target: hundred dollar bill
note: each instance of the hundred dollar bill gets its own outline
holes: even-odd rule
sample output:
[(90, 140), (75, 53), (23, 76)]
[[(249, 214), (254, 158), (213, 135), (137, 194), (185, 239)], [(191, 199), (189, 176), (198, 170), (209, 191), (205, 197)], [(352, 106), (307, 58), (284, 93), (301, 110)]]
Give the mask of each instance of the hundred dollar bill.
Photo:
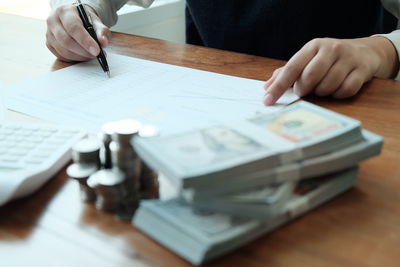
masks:
[(179, 134), (145, 139), (135, 138), (133, 142), (135, 149), (141, 158), (152, 168), (164, 174), (178, 185), (184, 188), (202, 184), (207, 184), (237, 176), (246, 175), (311, 157), (317, 156), (343, 148), (362, 139), (360, 122), (350, 118), (303, 101), (302, 101), (281, 109), (277, 113), (261, 114), (245, 120), (227, 122), (223, 125), (215, 125), (205, 128)]
[(258, 172), (254, 172), (244, 176), (239, 176), (229, 177), (229, 182), (220, 183), (216, 180), (212, 185), (208, 184), (204, 184), (182, 190), (181, 194), (185, 200), (190, 202), (201, 201), (227, 194), (239, 194), (242, 192), (254, 190), (254, 188), (262, 188), (274, 184), (278, 184), (290, 181), (308, 179), (340, 171), (346, 169), (372, 157), (379, 155), (381, 151), (383, 143), (383, 138), (364, 129), (362, 132), (363, 139), (345, 148), (318, 156), (298, 161), (271, 169), (262, 170)]
[(318, 206), (350, 188), (354, 185), (358, 172), (357, 167), (352, 169), (326, 177), (313, 180), (302, 181), (282, 208), (281, 212), (266, 222), (205, 211), (200, 211), (187, 204), (183, 203), (176, 199), (167, 201), (151, 200), (143, 200), (133, 220), (135, 226), (171, 250), (194, 264), (199, 264), (219, 257), (237, 248), (246, 244), (292, 219)]
[(296, 184), (294, 181), (261, 187), (245, 192), (234, 194), (228, 194), (216, 196), (213, 197), (192, 202), (193, 207), (203, 210), (216, 212), (236, 216), (255, 219), (265, 221), (269, 220), (281, 212), (282, 208), (292, 193)]
[(336, 149), (345, 147), (361, 139), (361, 123), (356, 120), (303, 101), (290, 105), (279, 112), (268, 114), (261, 114), (247, 120), (266, 132), (272, 133), (294, 144), (301, 149), (303, 154), (307, 157), (317, 156)]

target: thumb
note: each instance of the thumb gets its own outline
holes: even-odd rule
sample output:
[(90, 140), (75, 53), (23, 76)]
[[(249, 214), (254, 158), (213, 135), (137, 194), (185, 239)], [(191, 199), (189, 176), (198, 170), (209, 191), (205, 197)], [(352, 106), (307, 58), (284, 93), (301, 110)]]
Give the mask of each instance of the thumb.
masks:
[(94, 9), (86, 4), (87, 9), (90, 13), (91, 20), (96, 33), (97, 38), (100, 43), (100, 45), (104, 48), (108, 46), (109, 40), (111, 36), (111, 32), (108, 27), (104, 25)]

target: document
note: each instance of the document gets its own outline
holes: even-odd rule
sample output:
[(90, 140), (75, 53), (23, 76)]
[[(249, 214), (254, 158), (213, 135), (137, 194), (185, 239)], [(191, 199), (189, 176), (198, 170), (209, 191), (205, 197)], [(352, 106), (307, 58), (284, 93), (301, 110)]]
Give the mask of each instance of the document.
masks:
[(5, 114), (6, 109), (4, 105), (5, 91), (5, 86), (1, 80), (0, 83), (0, 124), (5, 122), (6, 120), (6, 112)]
[(111, 73), (111, 79), (106, 77), (96, 60), (77, 64), (15, 85), (9, 90), (10, 94), (7, 98), (6, 105), (10, 109), (49, 121), (81, 128), (93, 133), (97, 133), (103, 123), (120, 119), (139, 119), (142, 123), (155, 125), (160, 128), (161, 134), (170, 134), (197, 128), (224, 121), (252, 116), (259, 113), (272, 112), (298, 99), (296, 95), (290, 92), (284, 95), (275, 106), (267, 107), (262, 104), (264, 82), (219, 74), (108, 53), (108, 59)]

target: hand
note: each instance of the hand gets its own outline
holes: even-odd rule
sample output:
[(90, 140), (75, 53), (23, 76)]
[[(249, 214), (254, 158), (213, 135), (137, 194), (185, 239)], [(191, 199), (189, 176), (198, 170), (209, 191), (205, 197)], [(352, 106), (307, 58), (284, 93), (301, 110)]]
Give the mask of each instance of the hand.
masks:
[[(97, 43), (89, 34), (84, 27), (81, 20), (78, 12), (76, 6), (72, 5), (62, 5), (52, 11), (47, 19), (46, 46), (58, 58), (63, 61), (71, 62), (72, 61), (85, 61), (96, 57), (99, 53), (100, 49)], [(101, 21), (94, 10), (89, 6), (85, 6), (88, 15), (90, 16), (99, 41), (102, 47), (106, 47), (111, 36), (111, 32)]]
[(315, 39), (309, 42), (300, 50), (282, 67), (274, 71), (272, 77), (268, 80), (264, 86), (266, 92), (264, 98), (264, 104), (271, 105), (275, 103), (279, 98), (289, 87), (293, 87), (295, 93), (302, 97), (312, 92), (320, 96), (326, 96), (331, 95), (336, 98), (344, 98), (353, 96), (359, 91), (363, 84), (375, 76), (377, 77), (386, 78), (392, 77), (398, 70), (398, 59), (396, 50), (390, 41), (384, 37), (368, 37), (357, 39), (331, 39), (327, 38), (319, 39)]

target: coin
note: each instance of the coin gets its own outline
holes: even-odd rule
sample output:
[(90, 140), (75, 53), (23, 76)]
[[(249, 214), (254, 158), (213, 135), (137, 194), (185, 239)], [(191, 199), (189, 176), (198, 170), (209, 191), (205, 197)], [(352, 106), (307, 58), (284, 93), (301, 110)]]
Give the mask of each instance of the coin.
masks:
[(91, 136), (81, 140), (72, 147), (72, 158), (75, 163), (82, 163), (95, 164), (100, 165), (100, 161), (99, 154), (102, 144), (99, 139), (95, 136)]
[(87, 202), (94, 202), (96, 199), (96, 194), (94, 190), (88, 186), (87, 181), (89, 176), (96, 172), (98, 170), (98, 166), (95, 164), (87, 164), (75, 163), (68, 166), (68, 167), (66, 171), (68, 176), (72, 179), (76, 180), (79, 184), (80, 190), (80, 196), (82, 201)]
[(95, 205), (97, 209), (104, 211), (110, 212), (114, 212), (118, 210), (121, 204), (123, 199), (126, 198), (127, 193), (124, 187), (124, 182), (125, 178), (124, 173), (117, 169), (103, 169), (96, 172), (90, 176), (87, 182), (89, 186), (95, 190), (97, 197)]

